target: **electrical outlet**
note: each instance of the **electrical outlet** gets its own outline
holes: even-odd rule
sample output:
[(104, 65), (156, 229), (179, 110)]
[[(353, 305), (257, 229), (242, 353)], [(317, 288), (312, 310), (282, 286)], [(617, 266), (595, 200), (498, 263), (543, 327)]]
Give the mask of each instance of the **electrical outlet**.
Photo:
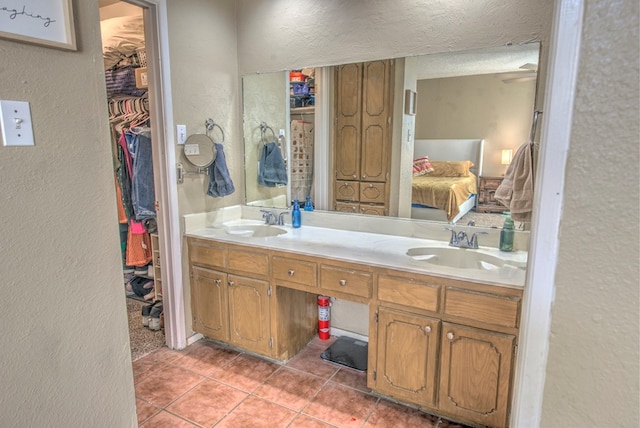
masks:
[(185, 143), (187, 139), (186, 125), (176, 125), (176, 129), (177, 135), (178, 144), (185, 144)]
[(34, 141), (33, 130), (29, 103), (24, 101), (14, 101), (2, 100), (0, 103), (0, 123), (2, 130), (2, 137), (4, 146), (34, 146)]

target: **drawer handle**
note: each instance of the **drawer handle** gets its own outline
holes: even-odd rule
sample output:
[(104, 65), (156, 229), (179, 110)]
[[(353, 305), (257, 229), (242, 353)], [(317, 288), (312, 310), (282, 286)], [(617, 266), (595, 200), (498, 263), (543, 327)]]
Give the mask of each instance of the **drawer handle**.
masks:
[(340, 281), (339, 279), (339, 283), (341, 286), (345, 286), (346, 285), (346, 281), (345, 279), (341, 279)]
[(221, 284), (221, 280), (220, 279), (216, 279), (215, 282), (215, 284), (219, 286)]
[(430, 334), (432, 330), (431, 326), (425, 326), (424, 329), (425, 334)]
[(295, 272), (292, 268), (291, 270), (288, 270), (288, 275), (290, 276), (294, 276)]
[(228, 281), (228, 285), (230, 286), (234, 286), (234, 281)]
[(448, 332), (447, 335), (446, 335), (449, 340), (453, 340), (454, 338), (454, 334), (452, 332)]

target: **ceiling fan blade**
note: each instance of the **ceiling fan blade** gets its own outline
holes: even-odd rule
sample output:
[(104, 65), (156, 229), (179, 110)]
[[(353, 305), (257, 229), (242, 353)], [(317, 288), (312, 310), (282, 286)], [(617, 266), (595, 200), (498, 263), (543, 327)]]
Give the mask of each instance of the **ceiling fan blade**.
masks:
[(529, 63), (527, 63), (519, 67), (520, 69), (527, 70), (537, 71), (537, 64)]

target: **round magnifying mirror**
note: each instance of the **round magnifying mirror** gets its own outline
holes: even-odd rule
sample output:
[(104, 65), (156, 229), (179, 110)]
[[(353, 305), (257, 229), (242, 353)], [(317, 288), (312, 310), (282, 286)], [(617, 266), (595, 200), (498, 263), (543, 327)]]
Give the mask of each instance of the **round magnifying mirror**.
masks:
[(213, 163), (217, 154), (213, 140), (208, 136), (204, 134), (194, 134), (188, 137), (184, 145), (184, 153), (189, 162), (198, 167), (207, 167)]

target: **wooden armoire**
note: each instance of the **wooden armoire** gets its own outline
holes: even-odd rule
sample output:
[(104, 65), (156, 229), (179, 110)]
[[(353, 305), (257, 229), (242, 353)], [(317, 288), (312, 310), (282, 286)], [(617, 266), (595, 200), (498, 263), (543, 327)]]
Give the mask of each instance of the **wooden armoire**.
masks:
[(377, 215), (389, 215), (389, 182), (391, 153), (394, 65), (393, 59), (369, 62), (340, 65), (335, 68), (335, 107), (333, 156), (334, 174), (333, 208), (337, 211)]

